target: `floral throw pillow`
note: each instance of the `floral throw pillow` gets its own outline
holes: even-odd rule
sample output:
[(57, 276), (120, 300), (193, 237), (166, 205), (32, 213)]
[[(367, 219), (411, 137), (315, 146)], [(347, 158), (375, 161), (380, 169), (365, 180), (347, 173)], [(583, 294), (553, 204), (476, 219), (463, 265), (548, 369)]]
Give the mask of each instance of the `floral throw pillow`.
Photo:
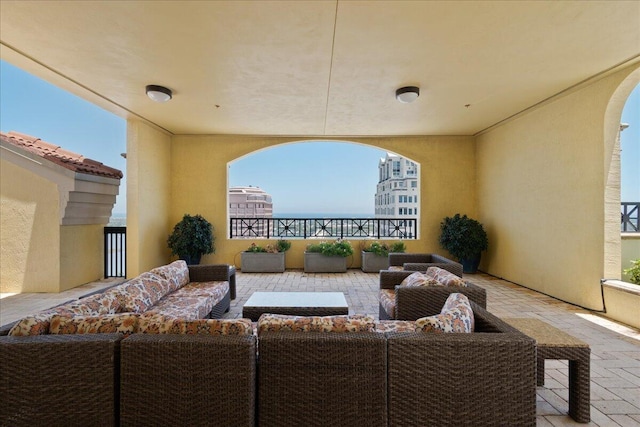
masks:
[(49, 334), (86, 334), (109, 333), (121, 333), (127, 335), (137, 332), (138, 316), (131, 314), (115, 314), (113, 315), (91, 316), (83, 316), (67, 317), (56, 315), (52, 317), (49, 330)]
[(375, 321), (372, 316), (362, 315), (314, 316), (297, 316), (270, 314), (262, 314), (258, 321), (258, 334), (268, 331), (273, 332), (281, 331), (304, 332), (372, 332), (375, 328)]
[(439, 281), (423, 273), (419, 272), (415, 272), (408, 276), (401, 282), (401, 286), (413, 287), (426, 286), (444, 286)]
[(426, 274), (439, 282), (444, 286), (454, 286), (467, 287), (467, 283), (459, 277), (452, 273), (446, 270), (442, 269), (438, 267), (428, 267)]
[(456, 293), (452, 293), (445, 303), (440, 314), (434, 316), (424, 317), (416, 320), (414, 329), (418, 332), (449, 333), (468, 333), (473, 332), (475, 325), (473, 312), (468, 299), (464, 294)]

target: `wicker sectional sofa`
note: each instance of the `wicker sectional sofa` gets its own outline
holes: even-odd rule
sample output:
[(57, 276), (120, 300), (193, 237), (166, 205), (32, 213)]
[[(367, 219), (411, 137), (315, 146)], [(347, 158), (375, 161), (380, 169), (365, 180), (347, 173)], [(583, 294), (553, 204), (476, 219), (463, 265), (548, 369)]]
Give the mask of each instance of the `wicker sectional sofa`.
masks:
[(463, 266), (459, 263), (437, 254), (427, 253), (389, 253), (389, 265), (391, 270), (425, 271), (430, 267), (438, 267), (447, 270), (460, 277), (463, 277)]
[[(376, 321), (369, 315), (318, 317), (263, 315), (257, 323), (244, 319), (172, 319), (162, 328), (149, 328), (142, 333), (79, 333), (0, 337), (0, 426), (104, 426), (176, 425), (229, 427), (282, 426), (470, 426), (535, 425), (535, 342), (473, 302), (467, 302), (475, 320), (474, 333), (416, 333), (418, 321)], [(436, 307), (424, 316), (437, 315), (442, 307)]]

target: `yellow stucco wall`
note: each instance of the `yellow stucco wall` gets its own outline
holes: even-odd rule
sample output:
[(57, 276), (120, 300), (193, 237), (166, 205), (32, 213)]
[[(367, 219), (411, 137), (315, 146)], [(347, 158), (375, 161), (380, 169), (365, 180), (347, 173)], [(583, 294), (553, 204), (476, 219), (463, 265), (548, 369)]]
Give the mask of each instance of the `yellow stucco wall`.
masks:
[(0, 158), (0, 292), (58, 292), (60, 273), (60, 225), (58, 192), (56, 184)]
[[(477, 137), (477, 155), (479, 215), (489, 234), (490, 248), (481, 266), (490, 273), (567, 301), (592, 309), (603, 309), (600, 282), (604, 276), (605, 254), (605, 185), (615, 137), (615, 130), (619, 124), (622, 105), (615, 111), (607, 110), (612, 96), (621, 83), (633, 72), (634, 68), (629, 68), (603, 78), (585, 87), (574, 90)], [(618, 239), (619, 243), (619, 208), (618, 204)], [(606, 115), (614, 120), (607, 124)]]
[[(300, 138), (283, 138), (232, 136), (174, 136), (172, 140), (171, 157), (171, 198), (170, 224), (167, 233), (185, 213), (202, 215), (213, 224), (216, 240), (216, 253), (202, 257), (202, 263), (228, 263), (240, 266), (240, 253), (249, 246), (250, 240), (228, 240), (227, 211), (227, 164), (257, 150), (288, 143), (301, 142)], [(421, 207), (420, 240), (407, 242), (408, 251), (444, 253), (438, 243), (440, 221), (446, 216), (459, 212), (473, 216), (477, 214), (475, 187), (475, 147), (473, 137), (428, 136), (424, 137), (384, 138), (349, 138), (349, 142), (362, 143), (403, 155), (421, 164)], [(294, 240), (286, 259), (287, 268), (302, 268), (304, 248), (308, 242)], [(362, 242), (352, 241), (356, 250), (351, 267), (361, 266), (359, 249)], [(355, 191), (359, 191), (359, 182), (349, 182)]]
[(171, 136), (138, 120), (130, 119), (127, 124), (127, 276), (131, 278), (154, 267), (167, 263), (169, 253), (166, 243), (168, 234), (171, 187)]
[(104, 224), (92, 225), (60, 226), (60, 291), (70, 289), (83, 284), (101, 279), (104, 273), (103, 249), (104, 245)]

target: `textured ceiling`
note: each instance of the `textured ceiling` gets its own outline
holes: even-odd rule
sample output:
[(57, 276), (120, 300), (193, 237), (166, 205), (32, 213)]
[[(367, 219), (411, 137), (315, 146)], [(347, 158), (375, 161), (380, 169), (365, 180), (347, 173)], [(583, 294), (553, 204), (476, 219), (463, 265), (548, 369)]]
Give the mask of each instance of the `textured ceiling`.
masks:
[[(124, 117), (135, 115), (175, 134), (233, 134), (314, 136), (421, 135), (467, 135), (476, 133), (581, 82), (615, 67), (640, 61), (640, 1), (440, 1), (182, 1), (0, 1), (0, 53), (4, 59)], [(146, 84), (160, 84), (172, 89), (175, 97), (165, 105), (151, 102), (143, 92)], [(401, 104), (393, 98), (396, 88), (412, 84), (421, 87), (421, 96), (413, 104)]]

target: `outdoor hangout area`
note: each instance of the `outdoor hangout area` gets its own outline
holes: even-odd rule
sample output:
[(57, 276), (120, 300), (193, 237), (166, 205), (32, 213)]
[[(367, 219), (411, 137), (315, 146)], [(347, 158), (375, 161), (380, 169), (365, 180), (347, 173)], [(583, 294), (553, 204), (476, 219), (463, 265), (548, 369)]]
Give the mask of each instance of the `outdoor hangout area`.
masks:
[[(228, 265), (188, 265), (179, 260), (122, 283), (93, 283), (87, 295), (41, 312), (29, 312), (29, 301), (20, 306), (21, 294), (2, 300), (2, 308), (17, 318), (0, 329), (0, 354), (3, 359), (1, 424), (136, 425), (294, 426), (306, 425), (411, 426), (439, 425), (494, 426), (571, 425), (576, 422), (592, 425), (633, 425), (640, 422), (638, 383), (640, 332), (608, 320), (592, 312), (480, 272), (460, 276), (435, 266), (422, 273), (398, 269), (367, 273), (352, 268), (344, 273), (306, 273), (297, 269), (278, 273), (243, 273)], [(385, 298), (392, 291), (398, 298)]]

